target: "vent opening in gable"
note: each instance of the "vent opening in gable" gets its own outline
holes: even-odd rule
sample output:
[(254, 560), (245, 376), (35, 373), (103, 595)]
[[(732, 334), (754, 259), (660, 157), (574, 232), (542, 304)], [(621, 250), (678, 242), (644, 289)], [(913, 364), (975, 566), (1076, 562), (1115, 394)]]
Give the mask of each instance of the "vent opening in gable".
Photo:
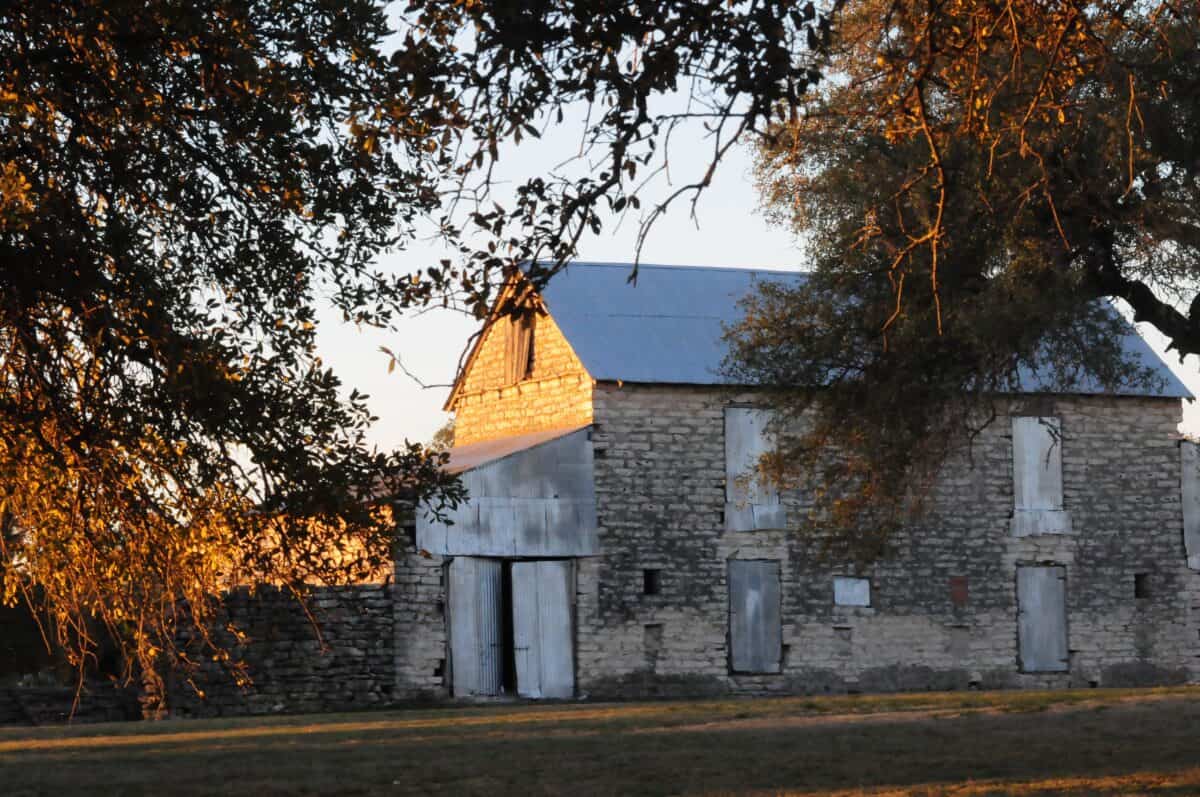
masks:
[(507, 326), (506, 357), (507, 383), (512, 384), (531, 378), (534, 372), (535, 352), (536, 312), (528, 311), (521, 315), (511, 318)]

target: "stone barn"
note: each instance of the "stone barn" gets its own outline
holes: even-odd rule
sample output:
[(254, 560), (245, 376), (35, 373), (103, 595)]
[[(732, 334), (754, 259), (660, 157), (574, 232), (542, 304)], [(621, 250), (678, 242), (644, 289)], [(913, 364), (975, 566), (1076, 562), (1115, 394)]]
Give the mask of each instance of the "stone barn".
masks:
[[(722, 325), (738, 320), (738, 301), (760, 280), (794, 280), (795, 274), (732, 269), (641, 266), (636, 286), (627, 282), (631, 265), (575, 263), (540, 295), (525, 293), (527, 313), (485, 328), (447, 399), (457, 426), (449, 467), (460, 473), (471, 495), (447, 523), (431, 523), (423, 512), (399, 535), (395, 568), (367, 584), (315, 588), (304, 611), (285, 591), (235, 589), (225, 596), (228, 619), (243, 631), (245, 640), (226, 640), (254, 682), (242, 691), (211, 661), (190, 676), (168, 678), (166, 709), (175, 716), (346, 710), (430, 700), (519, 697), (556, 699), (1178, 683), (1200, 681), (1200, 453), (1177, 432), (1187, 391), (1131, 328), (1125, 345), (1163, 378), (1155, 391), (1106, 392), (1088, 384), (1069, 394), (1031, 391), (1006, 398), (1007, 412), (978, 436), (969, 457), (947, 464), (926, 517), (895, 540), (891, 556), (865, 568), (820, 559), (803, 533), (805, 495), (775, 491), (744, 477), (767, 446), (768, 410), (755, 394), (721, 378)], [(47, 712), (4, 708), (30, 698), (0, 685), (0, 723)], [(109, 712), (108, 694), (98, 687), (83, 696), (97, 717)], [(70, 707), (74, 691), (63, 691), (61, 714)]]
[(720, 376), (722, 324), (737, 321), (737, 301), (760, 280), (792, 280), (796, 275), (752, 270), (641, 266), (636, 284), (627, 283), (630, 265), (575, 263), (529, 300), (526, 316), (494, 323), (480, 336), (447, 401), (456, 423), (450, 467), (462, 474), (471, 496), (446, 525), (419, 517), (397, 562), (394, 586), (394, 699), (507, 697), (578, 698), (1177, 683), (1200, 680), (1200, 505), (1195, 450), (1178, 433), (1185, 388), (1131, 328), (1125, 346), (1163, 377), (1156, 390), (1108, 392), (1088, 384), (1071, 393), (1027, 392), (1006, 399), (1007, 415), (985, 429), (968, 458), (945, 467), (927, 517), (895, 540), (894, 554), (866, 568), (820, 560), (798, 528), (805, 515), (805, 497), (740, 480), (766, 446), (767, 407)]

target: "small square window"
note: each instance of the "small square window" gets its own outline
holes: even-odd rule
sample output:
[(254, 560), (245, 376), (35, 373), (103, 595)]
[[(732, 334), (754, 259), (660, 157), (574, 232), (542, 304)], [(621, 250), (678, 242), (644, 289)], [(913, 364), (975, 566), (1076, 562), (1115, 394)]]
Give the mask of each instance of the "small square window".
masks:
[(834, 605), (867, 607), (871, 606), (870, 580), (865, 578), (834, 576)]
[(658, 595), (661, 591), (661, 569), (645, 569), (643, 572), (643, 595)]
[(1146, 573), (1139, 573), (1134, 575), (1134, 595), (1136, 599), (1144, 599), (1150, 597), (1150, 574)]

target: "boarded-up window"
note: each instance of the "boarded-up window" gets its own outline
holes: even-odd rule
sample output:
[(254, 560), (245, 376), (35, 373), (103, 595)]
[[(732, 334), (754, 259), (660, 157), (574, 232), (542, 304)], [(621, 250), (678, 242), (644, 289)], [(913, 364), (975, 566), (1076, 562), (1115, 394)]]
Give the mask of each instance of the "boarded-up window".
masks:
[(1184, 546), (1188, 567), (1194, 570), (1200, 570), (1200, 449), (1195, 442), (1183, 441), (1181, 445), (1181, 478)]
[(949, 579), (949, 591), (951, 603), (956, 607), (963, 607), (967, 605), (969, 597), (968, 577), (964, 576), (951, 576)]
[(1063, 566), (1018, 566), (1017, 571), (1019, 653), (1021, 670), (1025, 672), (1050, 672), (1067, 671), (1069, 667), (1066, 604), (1066, 572)]
[(507, 332), (506, 349), (507, 383), (512, 384), (531, 378), (534, 371), (536, 312), (528, 311), (521, 315), (510, 319), (506, 327)]
[(780, 606), (780, 569), (778, 561), (744, 560), (730, 560), (728, 564), (730, 668), (735, 673), (780, 673), (782, 652)]
[(1062, 437), (1059, 419), (1052, 417), (1012, 417), (1014, 511), (1011, 526), (1013, 536), (1068, 533), (1072, 530), (1070, 517), (1063, 507), (1062, 450)]
[(870, 580), (865, 578), (837, 576), (833, 578), (834, 590), (834, 605), (869, 607), (871, 603), (870, 592)]
[(759, 458), (770, 450), (772, 444), (767, 429), (771, 416), (770, 410), (729, 406), (724, 413), (725, 439), (726, 486), (725, 526), (727, 531), (749, 531), (763, 529), (782, 528), (786, 526), (786, 514), (776, 490), (762, 478), (758, 470)]

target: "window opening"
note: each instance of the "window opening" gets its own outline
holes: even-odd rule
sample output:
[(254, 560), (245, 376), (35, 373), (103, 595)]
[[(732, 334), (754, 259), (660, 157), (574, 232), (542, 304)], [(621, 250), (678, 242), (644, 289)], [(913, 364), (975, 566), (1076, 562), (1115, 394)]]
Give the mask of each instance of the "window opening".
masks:
[(765, 479), (758, 469), (759, 461), (773, 446), (768, 429), (772, 417), (770, 410), (741, 407), (726, 407), (724, 411), (725, 453), (725, 493), (724, 526), (727, 531), (751, 531), (786, 527), (786, 512), (775, 486)]
[(839, 576), (834, 578), (834, 605), (845, 606), (867, 607), (871, 606), (870, 580), (865, 578)]
[(535, 357), (535, 337), (536, 313), (531, 310), (525, 310), (523, 315), (511, 318), (507, 328), (507, 383), (513, 384), (533, 377)]
[(1013, 416), (1012, 421), (1012, 434), (1014, 510), (1011, 525), (1012, 536), (1027, 536), (1037, 534), (1063, 534), (1072, 532), (1070, 514), (1064, 509), (1062, 460), (1063, 442), (1060, 420), (1056, 417), (1035, 417)]
[(645, 569), (643, 572), (643, 595), (657, 595), (661, 593), (661, 569)]

